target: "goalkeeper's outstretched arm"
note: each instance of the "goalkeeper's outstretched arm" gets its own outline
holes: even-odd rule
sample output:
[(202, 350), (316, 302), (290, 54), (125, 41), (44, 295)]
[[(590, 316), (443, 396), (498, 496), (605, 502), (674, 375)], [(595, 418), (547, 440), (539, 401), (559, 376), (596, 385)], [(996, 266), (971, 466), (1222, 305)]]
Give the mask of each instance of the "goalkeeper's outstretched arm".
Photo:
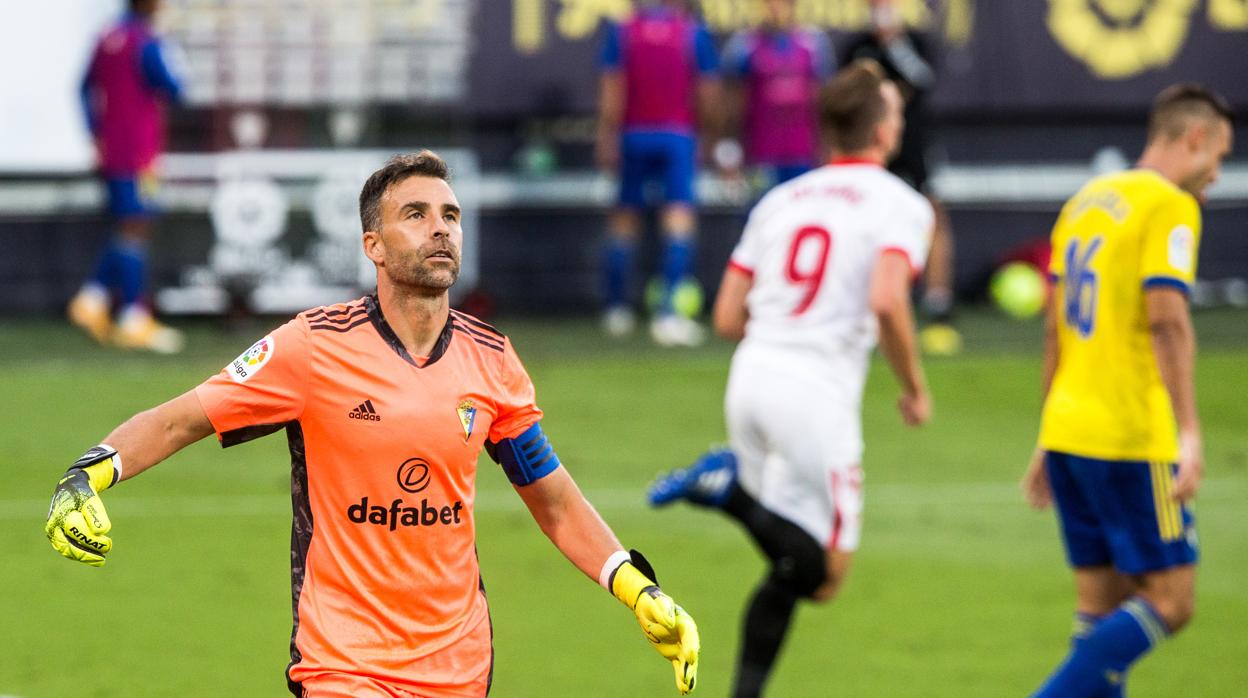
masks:
[(64, 556), (94, 566), (102, 566), (113, 544), (108, 534), (112, 524), (98, 494), (120, 481), (132, 477), (163, 460), (184, 447), (212, 433), (213, 428), (194, 393), (190, 391), (159, 406), (137, 414), (112, 431), (100, 445), (91, 448), (77, 460), (61, 478), (54, 491), (44, 530), (54, 548)]
[(661, 655), (673, 664), (678, 691), (685, 694), (695, 689), (700, 644), (696, 625), (691, 617), (658, 587), (653, 569), (638, 552), (625, 552), (615, 535), (586, 499), (565, 469), (559, 467), (548, 474), (516, 489), (544, 533), (575, 566), (592, 579), (597, 581), (634, 612), (646, 637)]

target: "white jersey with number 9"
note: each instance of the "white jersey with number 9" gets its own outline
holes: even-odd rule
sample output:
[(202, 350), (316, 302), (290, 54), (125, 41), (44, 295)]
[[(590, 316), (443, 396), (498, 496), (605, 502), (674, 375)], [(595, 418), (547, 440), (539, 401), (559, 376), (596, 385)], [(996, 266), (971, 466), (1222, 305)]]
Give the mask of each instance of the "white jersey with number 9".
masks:
[(848, 552), (856, 549), (861, 521), (861, 398), (869, 353), (876, 340), (876, 322), (868, 304), (871, 274), (881, 254), (904, 254), (916, 275), (926, 259), (934, 216), (927, 200), (885, 169), (867, 162), (841, 161), (818, 169), (771, 190), (753, 210), (729, 265), (753, 277), (746, 301), (749, 315), (744, 338), (733, 358), (725, 406), (731, 444), (739, 459), (741, 485), (771, 510), (783, 513), (823, 544)]
[(867, 303), (871, 272), (880, 255), (894, 250), (906, 256), (916, 274), (926, 260), (934, 214), (927, 200), (885, 169), (866, 162), (844, 161), (820, 168), (771, 190), (754, 209), (729, 263), (754, 277), (747, 301), (749, 313), (745, 342), (799, 348), (812, 352), (843, 356), (848, 352), (864, 359), (875, 340), (874, 322)]

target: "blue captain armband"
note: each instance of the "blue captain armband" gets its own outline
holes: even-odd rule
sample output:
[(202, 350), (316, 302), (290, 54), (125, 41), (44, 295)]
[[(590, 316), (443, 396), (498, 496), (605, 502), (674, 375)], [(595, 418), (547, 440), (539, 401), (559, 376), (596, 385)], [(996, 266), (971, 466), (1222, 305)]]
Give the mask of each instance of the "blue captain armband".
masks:
[(509, 480), (516, 486), (526, 486), (548, 475), (560, 466), (560, 461), (538, 423), (535, 423), (521, 434), (513, 438), (504, 439), (496, 443), (486, 442), (486, 449), (492, 459), (501, 465)]

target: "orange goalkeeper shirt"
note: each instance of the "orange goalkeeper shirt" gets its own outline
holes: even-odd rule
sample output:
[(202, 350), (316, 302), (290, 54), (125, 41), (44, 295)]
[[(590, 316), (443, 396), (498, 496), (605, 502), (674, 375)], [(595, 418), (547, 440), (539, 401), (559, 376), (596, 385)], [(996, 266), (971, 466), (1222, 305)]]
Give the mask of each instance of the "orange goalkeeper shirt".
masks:
[(486, 692), (492, 669), (491, 627), (475, 549), (474, 499), (477, 458), (483, 444), (517, 436), (540, 419), (531, 382), (506, 336), (472, 317), (452, 310), (434, 351), (424, 361), (409, 356), (383, 316), (375, 297), (305, 312), (257, 342), (223, 370), (196, 388), (196, 394), (224, 447), (286, 429), (292, 464), (292, 584), (294, 620), (288, 682), (298, 696), (303, 681), (341, 673), (365, 676), (422, 696), (480, 696)]

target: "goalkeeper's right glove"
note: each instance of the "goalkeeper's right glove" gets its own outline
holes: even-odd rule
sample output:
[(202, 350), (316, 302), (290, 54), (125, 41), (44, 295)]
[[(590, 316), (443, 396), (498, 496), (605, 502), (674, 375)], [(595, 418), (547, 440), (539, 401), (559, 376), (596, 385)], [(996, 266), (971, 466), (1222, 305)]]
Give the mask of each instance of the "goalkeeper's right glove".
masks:
[(62, 477), (54, 491), (45, 526), (45, 531), (53, 547), (65, 557), (98, 567), (104, 564), (106, 554), (111, 550), (112, 542), (107, 534), (111, 528), (111, 522), (98, 494), (114, 484), (120, 475), (120, 458), (115, 450), (104, 444), (88, 450)]
[(611, 573), (608, 585), (614, 596), (633, 610), (646, 637), (661, 655), (673, 664), (678, 691), (683, 695), (695, 690), (697, 666), (700, 643), (697, 627), (692, 617), (660, 589), (654, 580), (655, 574), (648, 561), (635, 550), (631, 550), (629, 561), (624, 561)]

